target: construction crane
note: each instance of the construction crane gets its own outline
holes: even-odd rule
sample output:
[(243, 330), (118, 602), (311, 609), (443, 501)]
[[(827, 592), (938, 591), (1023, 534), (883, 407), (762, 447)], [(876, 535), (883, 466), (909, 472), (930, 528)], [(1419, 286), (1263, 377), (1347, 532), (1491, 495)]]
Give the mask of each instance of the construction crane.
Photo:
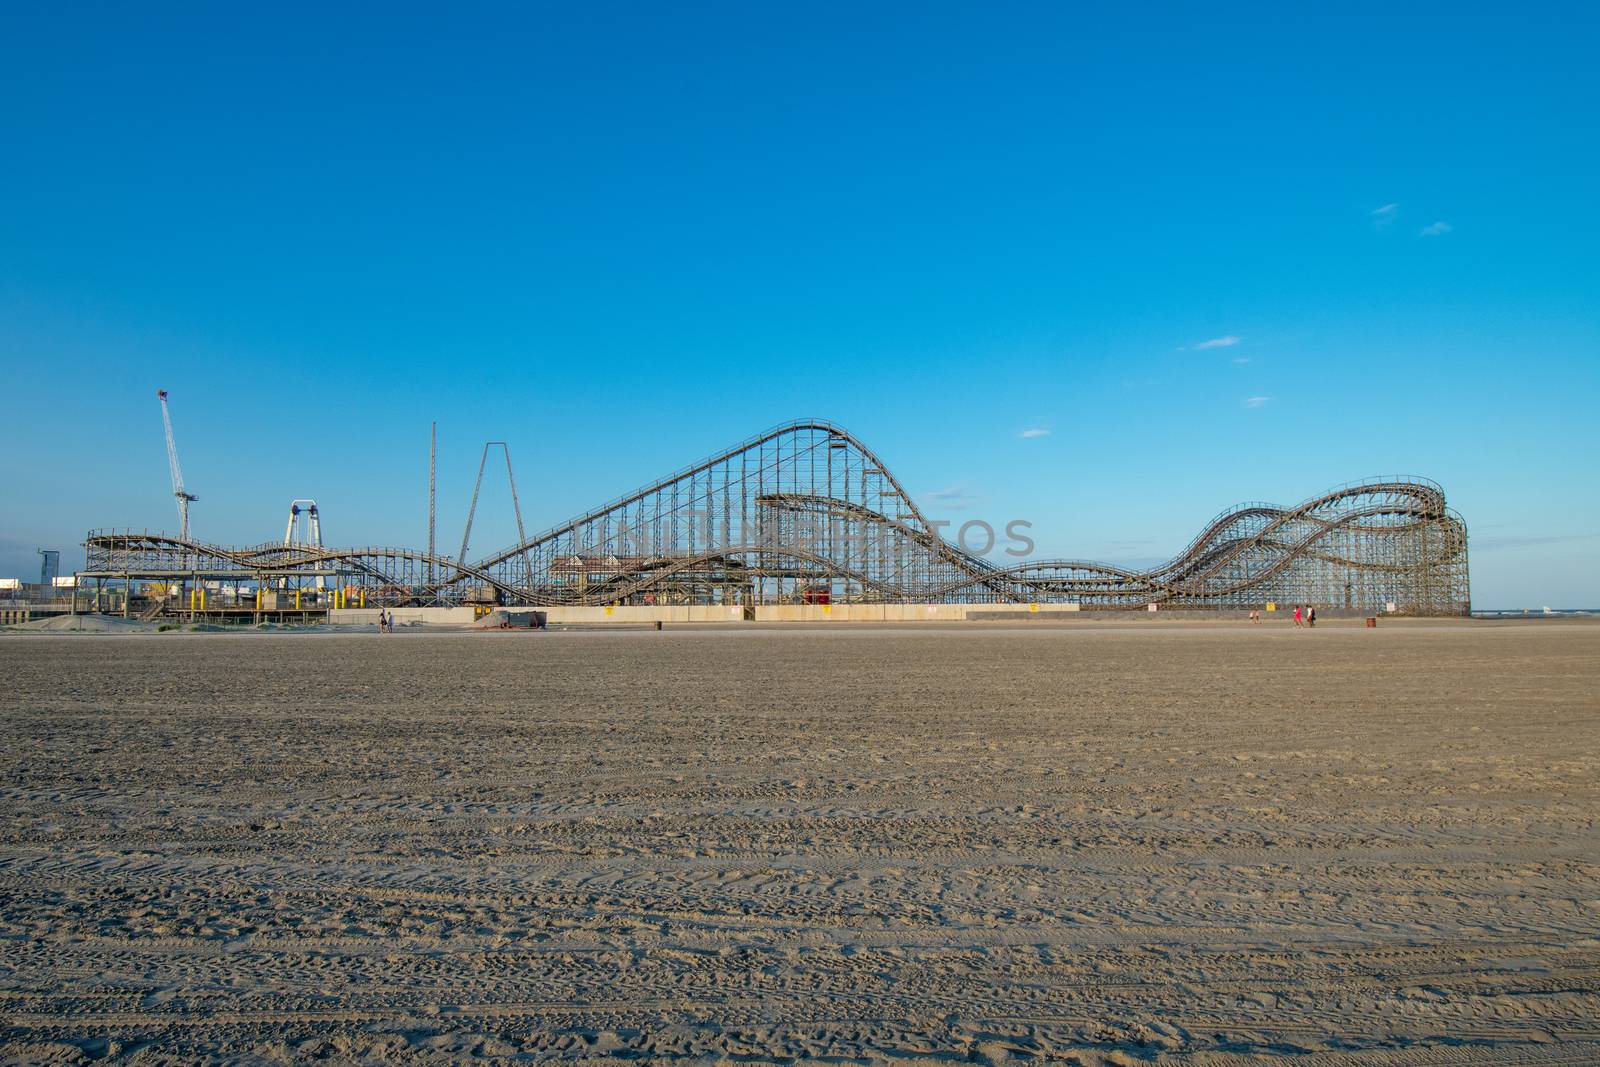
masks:
[(197, 496), (186, 491), (176, 448), (168, 405), (168, 392), (163, 389), (158, 389), (157, 394), (160, 402), (165, 433), (166, 446), (174, 495), (177, 504), (180, 521), (180, 539), (187, 541), (189, 537), (189, 504), (197, 500)]

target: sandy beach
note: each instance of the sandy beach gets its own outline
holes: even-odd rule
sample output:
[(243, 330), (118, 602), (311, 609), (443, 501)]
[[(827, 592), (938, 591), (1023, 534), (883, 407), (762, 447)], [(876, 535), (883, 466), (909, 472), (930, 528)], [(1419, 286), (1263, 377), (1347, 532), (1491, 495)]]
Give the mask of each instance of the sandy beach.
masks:
[(1594, 1064), (1600, 1061), (1600, 626), (1575, 623), (1416, 623), (1296, 629), (1272, 625), (1093, 625), (496, 634), (3, 636), (0, 647), (0, 1060), (33, 1063), (584, 1061), (1110, 1063)]

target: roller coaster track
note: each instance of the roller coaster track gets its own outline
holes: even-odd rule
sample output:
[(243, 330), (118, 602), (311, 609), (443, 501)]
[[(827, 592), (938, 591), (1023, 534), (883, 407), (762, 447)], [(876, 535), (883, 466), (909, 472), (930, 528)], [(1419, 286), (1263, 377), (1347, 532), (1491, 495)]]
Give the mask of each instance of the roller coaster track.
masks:
[(526, 604), (786, 602), (825, 594), (832, 600), (878, 602), (1073, 602), (1085, 607), (1242, 606), (1275, 600), (1375, 610), (1390, 603), (1424, 614), (1462, 614), (1468, 609), (1467, 530), (1436, 482), (1392, 477), (1348, 484), (1288, 508), (1255, 502), (1219, 512), (1172, 560), (1145, 570), (1085, 560), (1026, 560), (1003, 566), (946, 541), (875, 452), (835, 423), (812, 419), (778, 426), (471, 564), (397, 547), (332, 548), (276, 544), (233, 549), (150, 533), (106, 531), (89, 534), (89, 574), (105, 577), (193, 573), (287, 575), (332, 572), (390, 602), (457, 602), (470, 599)]
[[(1403, 572), (1410, 566), (1363, 561), (1315, 551), (1313, 546), (1326, 534), (1341, 527), (1356, 532), (1373, 534), (1420, 527), (1428, 518), (1413, 518), (1411, 522), (1378, 526), (1359, 523), (1360, 518), (1423, 515), (1417, 508), (1383, 504), (1343, 513), (1336, 519), (1321, 519), (1312, 512), (1337, 500), (1342, 496), (1336, 492), (1289, 510), (1260, 505), (1231, 510), (1212, 523), (1185, 551), (1165, 565), (1145, 571), (1133, 571), (1107, 563), (1061, 560), (1035, 561), (999, 569), (987, 561), (960, 550), (929, 533), (906, 529), (920, 543), (970, 572), (968, 576), (932, 590), (938, 600), (978, 584), (998, 589), (1009, 579), (1027, 588), (1021, 591), (1043, 596), (1044, 589), (1077, 586), (1090, 587), (1108, 581), (1121, 582), (1159, 599), (1185, 595), (1221, 599), (1244, 591), (1251, 583), (1241, 582), (1213, 589), (1204, 588), (1203, 581), (1254, 547), (1278, 551), (1280, 557), (1255, 577), (1259, 582), (1275, 575), (1301, 557), (1344, 566)], [(781, 501), (789, 506), (825, 509), (830, 515), (862, 516), (887, 526), (901, 526), (887, 517), (865, 514), (861, 508), (820, 498), (787, 496)], [(1236, 538), (1212, 544), (1222, 530), (1248, 516), (1268, 519), (1268, 525), (1253, 538)], [(1273, 534), (1297, 520), (1306, 520), (1315, 527), (1294, 544), (1274, 539)], [(1365, 484), (1362, 492), (1408, 494), (1414, 483)], [(1425, 485), (1419, 495), (1427, 504), (1443, 508), (1443, 494)], [(1456, 548), (1454, 544), (1440, 549), (1446, 554)]]
[(181, 577), (195, 572), (209, 577), (285, 576), (344, 573), (369, 578), (386, 585), (406, 585), (402, 571), (410, 565), (425, 566), (431, 562), (437, 569), (457, 572), (454, 581), (473, 581), (513, 596), (518, 591), (503, 585), (494, 575), (469, 566), (464, 568), (450, 558), (399, 547), (369, 547), (339, 548), (305, 544), (266, 543), (237, 549), (147, 531), (98, 531), (90, 534), (86, 542), (92, 564), (85, 573), (107, 577), (129, 572), (146, 578)]

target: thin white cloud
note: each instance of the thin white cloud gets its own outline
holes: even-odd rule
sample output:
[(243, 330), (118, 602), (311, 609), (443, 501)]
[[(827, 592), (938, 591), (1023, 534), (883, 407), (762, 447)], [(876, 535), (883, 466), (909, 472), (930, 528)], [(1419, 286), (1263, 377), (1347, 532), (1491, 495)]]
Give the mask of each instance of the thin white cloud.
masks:
[(1254, 396), (1246, 398), (1243, 402), (1243, 407), (1250, 409), (1256, 409), (1264, 406), (1273, 399), (1268, 396)]
[(1249, 364), (1252, 360), (1248, 357), (1243, 357), (1241, 356), (1232, 358), (1232, 363), (1240, 365)]
[(1398, 214), (1399, 207), (1398, 203), (1389, 203), (1372, 210), (1369, 214), (1372, 224), (1375, 228), (1382, 229), (1386, 228), (1394, 222)]
[(1600, 533), (1590, 533), (1538, 536), (1473, 538), (1471, 546), (1473, 550), (1496, 550), (1540, 546), (1596, 539), (1600, 537)]
[(948, 510), (962, 510), (980, 499), (979, 495), (966, 487), (957, 485), (948, 487), (928, 494), (928, 499)]
[(1444, 221), (1438, 221), (1423, 228), (1419, 232), (1419, 236), (1426, 237), (1442, 236), (1450, 233), (1453, 229), (1451, 225)]
[(1051, 435), (1051, 430), (1044, 428), (1036, 428), (1024, 429), (1019, 435), (1022, 438), (1026, 439), (1041, 438)]
[(1216, 348), (1229, 347), (1237, 344), (1243, 339), (1239, 336), (1228, 335), (1222, 337), (1214, 338), (1196, 344), (1192, 347), (1197, 350), (1203, 350)]

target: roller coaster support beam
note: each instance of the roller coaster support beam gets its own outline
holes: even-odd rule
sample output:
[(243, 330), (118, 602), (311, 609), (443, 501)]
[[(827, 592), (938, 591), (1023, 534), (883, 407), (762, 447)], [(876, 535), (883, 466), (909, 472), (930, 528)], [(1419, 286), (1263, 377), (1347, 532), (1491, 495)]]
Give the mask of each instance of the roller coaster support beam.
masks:
[[(526, 546), (527, 542), (508, 444), (503, 441), (490, 441), (485, 443), (475, 484), (460, 551), (457, 558), (458, 566), (465, 566), (473, 523), (489, 452), (492, 447), (498, 446), (503, 450), (520, 545)], [(532, 573), (531, 560), (524, 546), (522, 554), (528, 573)]]

